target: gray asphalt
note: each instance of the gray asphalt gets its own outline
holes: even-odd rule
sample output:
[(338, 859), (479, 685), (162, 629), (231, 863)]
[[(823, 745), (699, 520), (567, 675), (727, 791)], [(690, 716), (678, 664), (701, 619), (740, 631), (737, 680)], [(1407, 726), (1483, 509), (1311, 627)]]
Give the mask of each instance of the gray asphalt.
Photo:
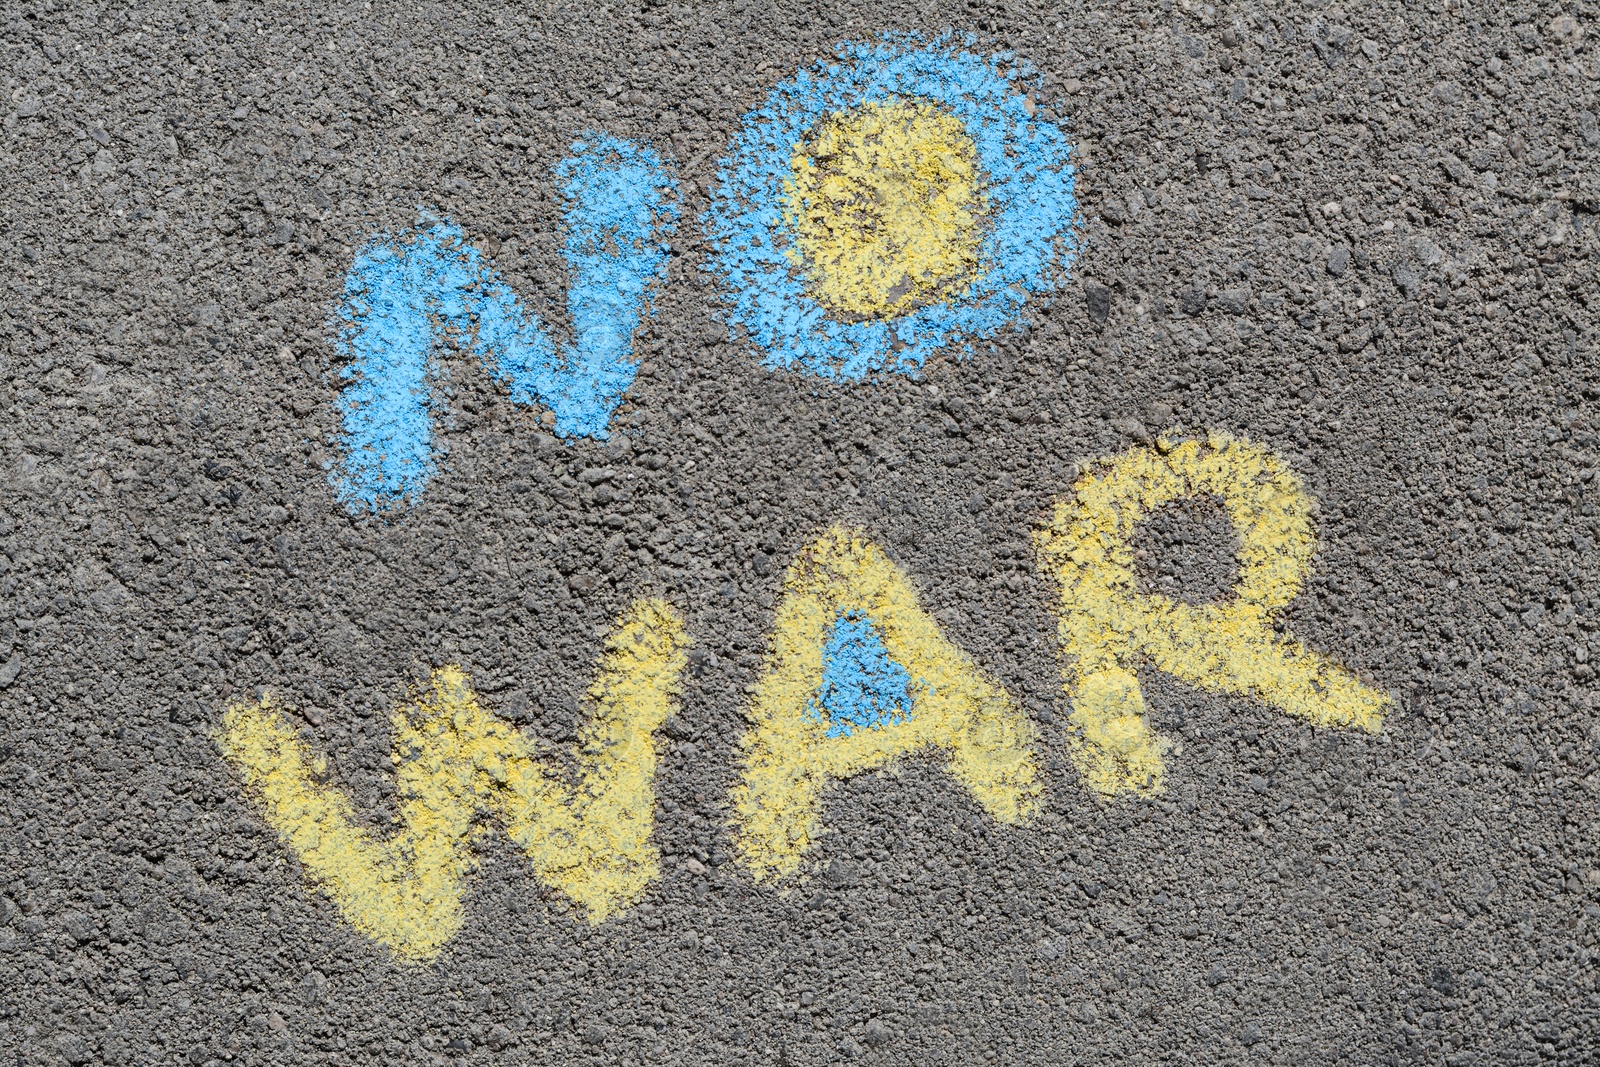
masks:
[[(51, 4), (0, 8), (0, 256), (6, 288), (0, 434), (0, 1047), (16, 1064), (824, 1064), (1586, 1064), (1600, 1059), (1595, 932), (1600, 917), (1595, 514), (1600, 375), (1593, 341), (1600, 156), (1594, 4), (1071, 6), (1020, 3), (603, 5)], [(764, 369), (753, 345), (729, 340), (695, 220), (742, 114), (801, 65), (886, 30), (972, 32), (979, 52), (1013, 50), (1040, 71), (1037, 105), (1077, 143), (1084, 248), (1057, 299), (1029, 304), (1030, 329), (910, 376), (850, 385)], [(426, 967), (397, 964), (308, 884), (220, 754), (214, 732), (229, 700), (275, 690), (360, 807), (394, 815), (387, 712), (428, 665), (462, 663), (489, 705), (561, 748), (573, 740), (604, 628), (640, 593), (662, 594), (682, 610), (697, 649), (657, 779), (662, 877), (639, 906), (593, 929), (537, 882), (504, 836), (486, 838), (460, 934)], [(1256, 703), (1141, 674), (1153, 724), (1181, 744), (1160, 797), (1103, 802), (1083, 787), (1070, 761), (1051, 582), (1037, 570), (1031, 536), (1084, 459), (1133, 449), (1154, 432), (1242, 434), (1280, 454), (1318, 501), (1316, 574), (1285, 616), (1292, 632), (1398, 699), (1380, 735), (1314, 727)], [(329, 320), (355, 249), (431, 205), (454, 219), (548, 322), (564, 322), (553, 164), (591, 127), (653, 145), (681, 176), (685, 219), (613, 440), (560, 443), (470, 360), (451, 362), (447, 454), (424, 499), (390, 521), (351, 517), (329, 491), (337, 421)], [(930, 755), (832, 788), (813, 877), (774, 889), (733, 861), (728, 800), (783, 567), (836, 520), (866, 529), (911, 576), (947, 635), (1017, 696), (1039, 729), (1045, 811), (1016, 828), (992, 821)], [(1199, 602), (1234, 582), (1227, 522), (1198, 506), (1163, 513), (1141, 533), (1151, 587)]]

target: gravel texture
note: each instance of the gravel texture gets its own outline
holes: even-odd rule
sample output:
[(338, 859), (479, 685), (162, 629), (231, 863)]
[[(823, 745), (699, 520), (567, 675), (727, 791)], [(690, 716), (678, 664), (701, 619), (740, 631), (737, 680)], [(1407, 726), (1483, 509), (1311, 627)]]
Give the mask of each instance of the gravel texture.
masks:
[[(1600, 1049), (1595, 940), (1600, 908), (1596, 469), (1600, 376), (1592, 332), (1600, 190), (1600, 19), (1593, 4), (1126, 5), (926, 4), (51, 4), (0, 8), (0, 247), (6, 310), (0, 405), (0, 1050), (32, 1064), (700, 1064), (1593, 1063)], [(1084, 251), (1056, 301), (1029, 303), (1030, 329), (910, 377), (849, 383), (765, 370), (751, 345), (729, 341), (698, 218), (742, 114), (800, 66), (883, 30), (972, 32), (983, 52), (1013, 49), (1041, 72), (1034, 105), (1077, 143)], [(227, 701), (273, 688), (375, 826), (395, 813), (387, 712), (428, 667), (459, 662), (494, 710), (567, 747), (605, 630), (627, 602), (648, 593), (677, 604), (697, 645), (657, 779), (663, 874), (642, 905), (593, 929), (536, 883), (504, 836), (487, 838), (461, 934), (427, 967), (397, 965), (308, 887), (220, 756), (213, 734)], [(1031, 536), (1080, 463), (1173, 430), (1225, 429), (1277, 450), (1319, 501), (1317, 571), (1287, 615), (1294, 633), (1398, 698), (1379, 736), (1314, 728), (1258, 704), (1142, 675), (1155, 726), (1180, 743), (1161, 797), (1103, 803), (1080, 785), (1069, 761), (1051, 583), (1036, 568)], [(567, 326), (552, 170), (576, 136), (592, 127), (654, 147), (679, 175), (684, 210), (657, 313), (636, 340), (645, 361), (606, 442), (561, 443), (471, 360), (449, 360), (447, 452), (422, 502), (391, 521), (348, 515), (327, 484), (337, 423), (330, 316), (356, 248), (430, 207), (450, 217), (555, 331)], [(860, 525), (910, 574), (948, 637), (1003, 683), (1035, 719), (1045, 783), (1043, 814), (1017, 828), (994, 823), (931, 757), (836, 786), (809, 881), (758, 886), (732, 858), (727, 803), (781, 573), (802, 545), (835, 520)], [(1203, 502), (1165, 510), (1140, 533), (1149, 588), (1201, 603), (1235, 581), (1227, 521)]]

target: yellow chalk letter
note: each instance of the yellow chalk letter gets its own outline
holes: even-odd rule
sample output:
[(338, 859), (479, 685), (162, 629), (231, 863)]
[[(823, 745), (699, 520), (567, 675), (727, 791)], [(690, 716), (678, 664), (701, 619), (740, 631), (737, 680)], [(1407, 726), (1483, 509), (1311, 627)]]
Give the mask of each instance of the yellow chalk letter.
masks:
[(744, 774), (734, 793), (738, 854), (759, 880), (791, 874), (820, 831), (821, 793), (826, 783), (882, 766), (898, 756), (931, 746), (948, 752), (948, 769), (992, 816), (1004, 822), (1018, 822), (1036, 807), (1040, 788), (1032, 747), (1033, 727), (1001, 686), (984, 676), (966, 656), (943, 638), (933, 620), (920, 608), (905, 574), (858, 534), (835, 527), (806, 548), (786, 573), (767, 662), (748, 713), (753, 726), (743, 740)]
[(354, 927), (408, 962), (430, 960), (461, 927), (464, 880), (473, 865), (472, 845), (486, 815), (498, 818), (531, 860), (537, 877), (584, 907), (593, 924), (636, 901), (658, 873), (659, 853), (649, 839), (654, 817), (655, 731), (673, 710), (688, 642), (678, 615), (662, 601), (645, 600), (628, 609), (610, 635), (590, 696), (596, 709), (579, 742), (580, 781), (572, 788), (535, 757), (533, 740), (482, 708), (459, 667), (444, 667), (392, 719), (402, 829), (384, 840), (360, 824), (343, 792), (318, 784), (325, 763), (313, 758), (271, 700), (233, 706), (224, 713), (220, 741), (224, 755), (258, 796), (267, 820)]
[[(1311, 503), (1299, 480), (1271, 452), (1216, 432), (1205, 439), (1134, 450), (1095, 465), (1074, 484), (1074, 498), (1057, 502), (1052, 522), (1036, 538), (1042, 568), (1060, 581), (1060, 639), (1067, 660), (1066, 687), (1078, 733), (1072, 756), (1087, 785), (1104, 795), (1161, 788), (1166, 744), (1144, 721), (1145, 703), (1134, 671), (1140, 657), (1184, 681), (1210, 690), (1251, 696), (1317, 724), (1377, 731), (1391, 700), (1324, 657), (1273, 631), (1272, 616), (1298, 595), (1315, 548), (1310, 519)], [(1197, 495), (1219, 496), (1239, 536), (1239, 583), (1228, 601), (1199, 607), (1139, 592), (1130, 544), (1139, 521), (1165, 503)]]

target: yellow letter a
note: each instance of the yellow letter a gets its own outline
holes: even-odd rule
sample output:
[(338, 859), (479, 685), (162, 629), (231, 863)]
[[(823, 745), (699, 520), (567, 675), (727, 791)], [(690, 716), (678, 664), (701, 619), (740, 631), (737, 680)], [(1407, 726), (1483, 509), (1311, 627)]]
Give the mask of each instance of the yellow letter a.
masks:
[(993, 817), (1005, 822), (1018, 822), (1035, 808), (1040, 788), (1032, 749), (1033, 727), (1000, 685), (984, 677), (967, 657), (943, 638), (933, 620), (920, 608), (904, 573), (859, 535), (835, 527), (803, 551), (787, 573), (776, 616), (771, 651), (749, 713), (753, 726), (744, 739), (744, 776), (734, 793), (740, 857), (760, 879), (791, 874), (820, 831), (821, 793), (829, 779), (843, 779), (883, 765), (898, 756), (931, 746), (948, 752), (948, 769)]
[(432, 959), (461, 926), (464, 879), (473, 866), (472, 844), (487, 814), (497, 817), (532, 860), (537, 876), (584, 907), (592, 923), (637, 900), (658, 871), (659, 855), (648, 837), (653, 826), (656, 753), (652, 734), (672, 711), (688, 643), (678, 616), (662, 601), (646, 600), (628, 609), (612, 632), (590, 695), (597, 709), (580, 742), (581, 781), (571, 789), (534, 757), (534, 743), (518, 729), (483, 710), (459, 667), (442, 667), (392, 720), (402, 829), (385, 840), (360, 825), (344, 793), (316, 782), (326, 771), (322, 760), (313, 758), (271, 700), (233, 706), (223, 716), (221, 745), (226, 758), (258, 794), (267, 820), (354, 927), (408, 962)]

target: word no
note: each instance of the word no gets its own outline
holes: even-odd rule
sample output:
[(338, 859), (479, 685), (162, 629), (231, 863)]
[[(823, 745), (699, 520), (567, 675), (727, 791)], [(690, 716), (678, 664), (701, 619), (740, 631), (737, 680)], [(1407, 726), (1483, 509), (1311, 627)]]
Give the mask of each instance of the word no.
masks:
[[(747, 113), (726, 156), (702, 223), (708, 244), (707, 266), (720, 277), (731, 338), (742, 334), (764, 351), (767, 365), (852, 382), (880, 372), (914, 373), (930, 354), (1022, 324), (1024, 304), (1064, 281), (1076, 249), (1073, 148), (1059, 127), (1034, 114), (1022, 82), (1027, 68), (1007, 55), (984, 57), (950, 47), (949, 40), (888, 39), (840, 46), (840, 61), (819, 64), (774, 87), (764, 104)], [(559, 348), (458, 228), (438, 221), (405, 238), (382, 238), (358, 254), (346, 277), (336, 345), (344, 359), (339, 468), (331, 474), (335, 492), (350, 511), (381, 511), (418, 497), (435, 471), (430, 377), (438, 374), (435, 357), (446, 337), (483, 362), (517, 404), (543, 406), (547, 423), (562, 437), (607, 437), (609, 421), (636, 375), (632, 337), (649, 310), (649, 288), (665, 276), (666, 236), (677, 220), (676, 187), (653, 151), (598, 133), (578, 142), (554, 172), (565, 202), (567, 298), (574, 338)]]

